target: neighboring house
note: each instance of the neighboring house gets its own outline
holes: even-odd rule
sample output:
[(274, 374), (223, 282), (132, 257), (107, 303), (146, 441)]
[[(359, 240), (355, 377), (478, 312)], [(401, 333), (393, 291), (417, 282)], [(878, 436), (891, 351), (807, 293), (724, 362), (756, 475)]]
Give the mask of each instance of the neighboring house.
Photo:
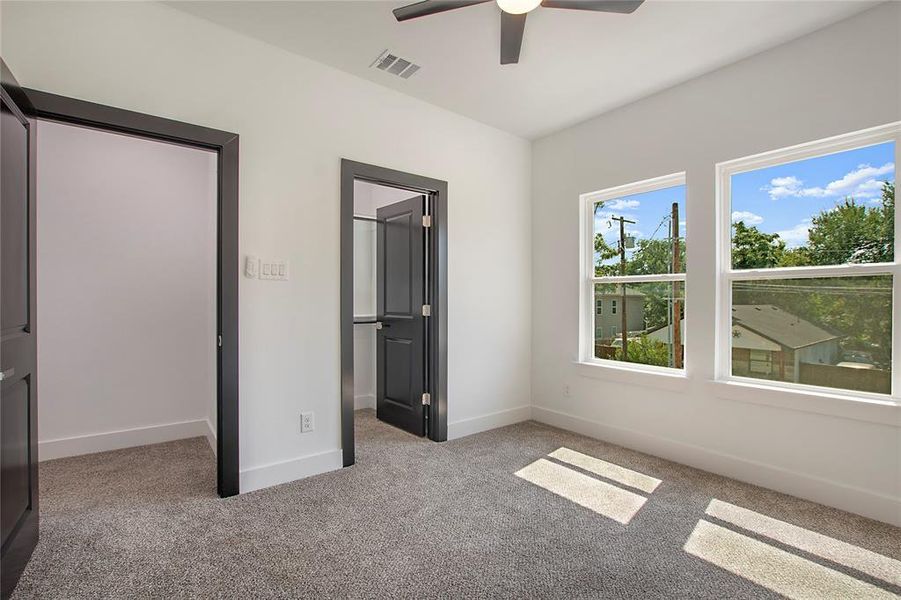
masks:
[[(737, 305), (733, 307), (732, 342), (732, 375), (799, 382), (800, 363), (835, 365), (841, 360), (840, 337), (774, 305)], [(671, 343), (671, 327), (665, 326), (648, 334), (648, 338), (667, 344)], [(686, 330), (683, 319), (681, 329), (684, 345)]]
[[(611, 340), (622, 333), (622, 320), (623, 294), (619, 292), (613, 293), (595, 293), (595, 340)], [(627, 286), (625, 292), (627, 328), (631, 332), (639, 332), (645, 328), (644, 308), (645, 302), (644, 294), (633, 288)]]
[(732, 310), (733, 321), (732, 374), (799, 382), (800, 363), (835, 365), (840, 361), (841, 353), (840, 343), (841, 337), (812, 323), (772, 305), (735, 305)]

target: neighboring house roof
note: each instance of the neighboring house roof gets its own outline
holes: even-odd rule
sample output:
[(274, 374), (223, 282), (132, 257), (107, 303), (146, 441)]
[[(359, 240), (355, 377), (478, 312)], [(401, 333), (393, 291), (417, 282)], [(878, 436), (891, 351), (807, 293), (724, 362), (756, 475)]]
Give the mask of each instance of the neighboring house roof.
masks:
[(749, 329), (737, 324), (733, 324), (732, 329), (732, 348), (752, 350), (761, 350), (773, 352), (781, 351), (782, 347), (780, 344), (760, 335)]
[[(732, 332), (732, 348), (755, 350), (780, 351), (782, 347), (777, 343), (752, 331), (749, 329), (733, 323)], [(655, 340), (668, 345), (672, 343), (673, 327), (668, 325), (652, 331), (647, 334), (648, 339)], [(684, 346), (687, 342), (687, 331), (683, 317), (680, 323), (680, 330), (681, 342)]]
[[(596, 298), (613, 298), (611, 299), (621, 298), (623, 294), (621, 290), (615, 292), (605, 293), (596, 293)], [(632, 287), (626, 286), (626, 297), (641, 297), (645, 296), (645, 294)]]
[(774, 305), (736, 305), (732, 307), (733, 326), (738, 325), (789, 348), (796, 349), (841, 338), (838, 336)]
[[(733, 308), (732, 347), (753, 350), (779, 351), (784, 346), (796, 349), (815, 344), (836, 339), (840, 337), (816, 326), (792, 314), (771, 305), (738, 305)], [(647, 338), (667, 344), (672, 343), (672, 326), (664, 326), (648, 333)], [(680, 323), (681, 344), (686, 344), (687, 331), (683, 317)]]

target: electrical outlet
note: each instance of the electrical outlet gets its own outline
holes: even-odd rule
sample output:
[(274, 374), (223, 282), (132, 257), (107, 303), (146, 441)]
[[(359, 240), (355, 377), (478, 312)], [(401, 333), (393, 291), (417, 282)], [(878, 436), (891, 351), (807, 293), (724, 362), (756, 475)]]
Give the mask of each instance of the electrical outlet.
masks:
[(565, 385), (564, 390), (564, 396), (567, 397), (571, 397), (571, 390), (569, 385)]
[(301, 433), (313, 431), (315, 427), (314, 414), (313, 412), (305, 412), (301, 414)]

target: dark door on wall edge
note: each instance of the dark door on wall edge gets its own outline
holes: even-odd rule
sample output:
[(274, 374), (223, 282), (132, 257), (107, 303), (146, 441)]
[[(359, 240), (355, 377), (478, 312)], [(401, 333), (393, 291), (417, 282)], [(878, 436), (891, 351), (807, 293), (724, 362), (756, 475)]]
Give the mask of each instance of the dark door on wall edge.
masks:
[(4, 62), (2, 68), (2, 99), (0, 109), (0, 248), (0, 382), (0, 535), (2, 539), (0, 550), (0, 583), (3, 599), (10, 596), (38, 541), (38, 480), (35, 309), (35, 121), (25, 114), (24, 97)]

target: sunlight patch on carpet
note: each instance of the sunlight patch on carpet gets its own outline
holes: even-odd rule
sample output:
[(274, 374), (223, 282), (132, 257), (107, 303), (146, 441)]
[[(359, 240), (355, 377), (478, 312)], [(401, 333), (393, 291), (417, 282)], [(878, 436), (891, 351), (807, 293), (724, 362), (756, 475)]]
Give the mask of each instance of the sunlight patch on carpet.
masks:
[(737, 532), (701, 519), (684, 546), (685, 551), (710, 563), (782, 595), (794, 599), (854, 598), (881, 599), (899, 599), (897, 595), (873, 585)]
[(643, 496), (620, 488), (545, 459), (539, 459), (514, 474), (519, 477), (564, 498), (620, 523), (627, 525), (647, 500)]
[(719, 500), (714, 498), (707, 507), (706, 514), (749, 531), (856, 570), (897, 586), (901, 586), (901, 562), (860, 547), (785, 522), (754, 511)]
[(548, 455), (558, 460), (620, 483), (640, 490), (647, 493), (653, 493), (662, 481), (642, 473), (563, 447), (561, 447)]

